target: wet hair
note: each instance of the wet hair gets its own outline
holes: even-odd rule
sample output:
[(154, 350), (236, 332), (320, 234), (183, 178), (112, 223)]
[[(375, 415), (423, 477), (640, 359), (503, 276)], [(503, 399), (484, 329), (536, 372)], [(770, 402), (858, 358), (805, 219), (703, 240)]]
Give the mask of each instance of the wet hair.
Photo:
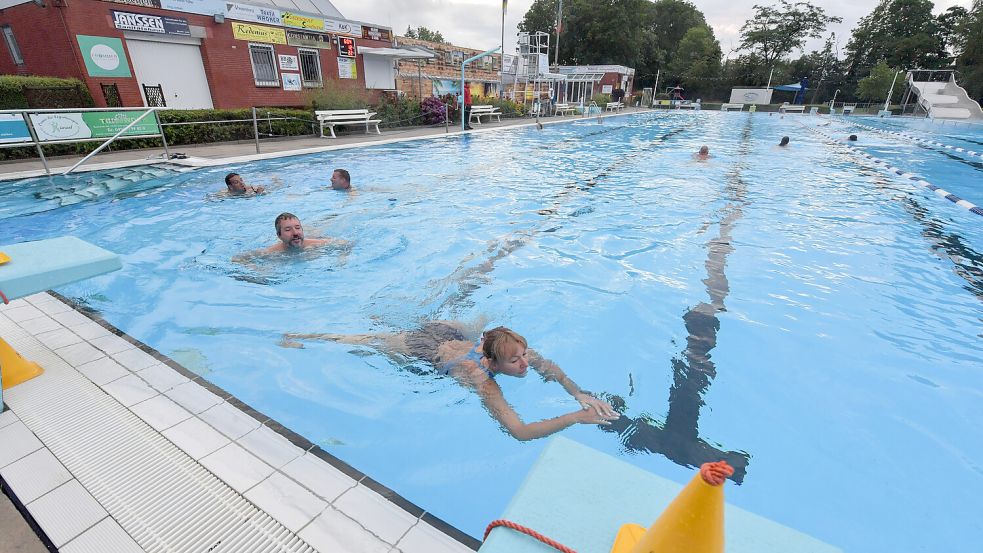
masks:
[(709, 153), (709, 149), (707, 145), (702, 145), (699, 151), (700, 154), (707, 154)]
[(343, 169), (334, 169), (333, 173), (338, 173), (344, 180), (350, 184), (351, 182), (350, 174), (347, 170)]
[(483, 333), (483, 344), (482, 349), (483, 355), (491, 361), (497, 362), (505, 356), (507, 347), (513, 343), (517, 343), (523, 348), (527, 348), (527, 342), (525, 338), (512, 330), (505, 327), (500, 326), (487, 331)]
[(241, 176), (237, 173), (232, 172), (234, 173), (230, 173), (225, 176), (225, 183), (228, 187), (229, 186), (232, 178), (237, 176)]
[(281, 223), (286, 220), (293, 219), (297, 219), (299, 222), (299, 218), (295, 215), (288, 212), (284, 212), (277, 216), (274, 222), (277, 236), (281, 235), (280, 234)]
[(857, 141), (858, 139), (857, 135), (853, 134), (850, 134), (848, 138), (849, 141)]
[(789, 140), (790, 140), (788, 136), (783, 136), (781, 139), (779, 146), (785, 146), (789, 144)]

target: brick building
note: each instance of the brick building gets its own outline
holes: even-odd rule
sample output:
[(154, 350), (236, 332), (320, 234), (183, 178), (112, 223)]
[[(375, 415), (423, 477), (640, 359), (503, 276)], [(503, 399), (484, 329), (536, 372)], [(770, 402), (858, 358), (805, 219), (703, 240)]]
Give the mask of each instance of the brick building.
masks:
[(389, 48), (392, 44), (391, 29), (345, 19), (329, 0), (251, 0), (239, 3), (217, 0), (0, 0), (0, 26), (5, 44), (0, 51), (0, 73), (80, 78), (86, 84), (98, 106), (130, 106), (159, 105), (161, 98), (169, 108), (234, 108), (254, 106), (300, 106), (309, 103), (309, 94), (323, 88), (348, 87), (378, 91), (395, 88), (392, 60), (376, 55), (362, 55), (358, 48)]
[[(483, 51), (449, 44), (426, 41), (400, 36), (396, 36), (396, 43), (401, 47), (432, 52), (434, 57), (425, 61), (401, 60), (397, 61), (396, 85), (399, 90), (412, 97), (420, 98), (457, 92), (460, 86), (461, 64), (464, 60), (482, 53)], [(465, 68), (465, 81), (471, 84), (471, 93), (476, 96), (492, 97), (498, 95), (500, 80), (501, 55), (491, 54), (474, 61)]]

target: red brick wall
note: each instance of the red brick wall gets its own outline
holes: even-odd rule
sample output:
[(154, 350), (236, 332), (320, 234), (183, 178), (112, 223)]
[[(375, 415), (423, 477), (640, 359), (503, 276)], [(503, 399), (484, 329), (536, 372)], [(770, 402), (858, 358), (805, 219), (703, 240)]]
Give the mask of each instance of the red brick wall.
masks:
[[(28, 74), (80, 78), (86, 83), (97, 105), (104, 106), (100, 83), (117, 83), (124, 106), (142, 106), (143, 102), (128, 51), (127, 60), (135, 77), (88, 77), (75, 38), (77, 34), (123, 38), (123, 32), (113, 27), (110, 9), (186, 18), (190, 25), (204, 27), (206, 32), (200, 51), (214, 106), (218, 108), (238, 108), (256, 106), (301, 106), (309, 103), (305, 91), (285, 91), (280, 88), (255, 86), (247, 42), (234, 39), (230, 20), (218, 25), (213, 17), (92, 0), (70, 0), (68, 8), (52, 6), (59, 0), (49, 0), (45, 9), (32, 3), (0, 10), (0, 24), (11, 24), (26, 64), (16, 67), (5, 45), (0, 46), (0, 68), (4, 74)], [(354, 80), (338, 79), (337, 48), (320, 51), (322, 77), (326, 88), (354, 85), (365, 91), (364, 69), (361, 57), (357, 58), (358, 79)], [(356, 39), (357, 46), (389, 47), (390, 42)], [(274, 44), (276, 54), (297, 55), (297, 47)], [(368, 91), (370, 97), (377, 100), (379, 91)]]

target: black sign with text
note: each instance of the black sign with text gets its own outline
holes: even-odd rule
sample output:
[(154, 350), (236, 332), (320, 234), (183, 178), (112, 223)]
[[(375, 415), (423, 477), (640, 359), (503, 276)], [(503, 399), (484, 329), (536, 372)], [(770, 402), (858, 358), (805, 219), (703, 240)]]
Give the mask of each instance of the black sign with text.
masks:
[(356, 52), (355, 41), (353, 38), (345, 37), (338, 37), (338, 53), (339, 57), (347, 57), (352, 58), (356, 57)]

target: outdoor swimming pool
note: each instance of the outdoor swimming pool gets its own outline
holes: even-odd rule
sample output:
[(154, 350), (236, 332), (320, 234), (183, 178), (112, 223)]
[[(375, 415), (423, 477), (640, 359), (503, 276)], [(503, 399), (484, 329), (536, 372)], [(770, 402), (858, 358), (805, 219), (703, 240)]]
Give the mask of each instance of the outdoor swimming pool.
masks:
[[(681, 463), (715, 449), (748, 459), (742, 485), (729, 487), (727, 501), (849, 551), (971, 551), (983, 528), (983, 447), (977, 427), (982, 419), (983, 218), (901, 178), (879, 171), (808, 129), (830, 118), (706, 112), (661, 113), (606, 119), (369, 147), (163, 176), (130, 185), (91, 175), (0, 184), (5, 243), (73, 234), (123, 255), (124, 270), (57, 291), (99, 311), (109, 322), (178, 361), (424, 508), (475, 537), (502, 511), (547, 441), (517, 442), (499, 429), (473, 394), (420, 364), (402, 364), (368, 348), (312, 341), (299, 350), (278, 347), (282, 332), (354, 333), (408, 329), (427, 319), (487, 320), (515, 328), (582, 386), (622, 404), (626, 417), (607, 432), (585, 424), (563, 431), (566, 436), (682, 483), (694, 473)], [(906, 162), (928, 180), (975, 203), (983, 203), (977, 171), (937, 152), (857, 130), (848, 120), (835, 119), (822, 130), (833, 135), (861, 134), (860, 146), (898, 166)], [(229, 262), (232, 255), (274, 243), (273, 218), (284, 210), (300, 215), (308, 231), (355, 241), (351, 251), (273, 260), (248, 269)], [(560, 387), (533, 377), (499, 379), (507, 398), (526, 422), (562, 414), (578, 406)], [(221, 201), (211, 196), (231, 169), (257, 185), (280, 179), (267, 196)], [(350, 169), (356, 194), (325, 189), (332, 167)], [(689, 155), (702, 144), (709, 144), (713, 159), (696, 163)], [(503, 248), (511, 250), (487, 272), (478, 268)], [(790, 150), (775, 147), (782, 134), (793, 137)], [(605, 490), (584, 489), (584, 502)]]

